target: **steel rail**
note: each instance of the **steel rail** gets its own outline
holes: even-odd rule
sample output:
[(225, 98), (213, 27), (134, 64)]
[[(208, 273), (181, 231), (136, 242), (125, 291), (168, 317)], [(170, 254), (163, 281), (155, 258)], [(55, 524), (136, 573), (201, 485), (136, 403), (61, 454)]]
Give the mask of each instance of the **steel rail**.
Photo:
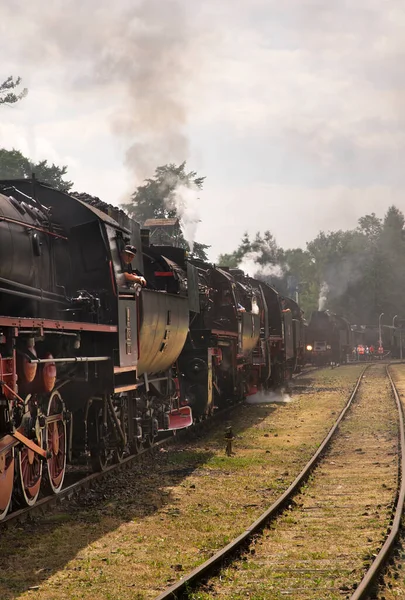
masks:
[(304, 467), (285, 492), (255, 521), (245, 531), (214, 555), (157, 596), (153, 600), (176, 600), (180, 598), (199, 582), (203, 580), (206, 576), (217, 571), (226, 559), (236, 555), (250, 541), (254, 534), (263, 529), (268, 522), (279, 514), (285, 506), (299, 490), (314, 468), (319, 462), (343, 419), (350, 408), (356, 396), (365, 372), (372, 365), (368, 363), (362, 371), (346, 404), (316, 452)]
[(401, 528), (401, 522), (405, 499), (405, 438), (404, 415), (404, 408), (389, 369), (390, 365), (386, 365), (386, 371), (395, 399), (398, 410), (399, 420), (400, 461), (399, 468), (399, 481), (400, 483), (398, 492), (394, 518), (392, 524), (388, 530), (388, 535), (384, 543), (376, 557), (357, 588), (350, 598), (350, 600), (362, 600), (368, 597), (389, 556), (395, 544)]

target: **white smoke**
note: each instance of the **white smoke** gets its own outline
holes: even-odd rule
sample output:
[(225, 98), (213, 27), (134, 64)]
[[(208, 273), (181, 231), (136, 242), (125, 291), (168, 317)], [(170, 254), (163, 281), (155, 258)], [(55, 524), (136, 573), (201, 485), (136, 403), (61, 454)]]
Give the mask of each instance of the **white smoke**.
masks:
[(248, 275), (252, 277), (273, 277), (280, 278), (283, 276), (284, 272), (283, 268), (277, 264), (271, 264), (261, 265), (258, 261), (262, 256), (262, 252), (252, 251), (247, 253), (237, 267), (242, 270)]
[(326, 305), (328, 297), (329, 287), (327, 283), (326, 282), (322, 282), (320, 289), (318, 301), (318, 310), (321, 311), (325, 310)]
[(283, 404), (291, 402), (292, 398), (287, 394), (283, 392), (265, 391), (261, 391), (249, 397), (245, 400), (249, 404), (258, 404), (275, 403), (279, 403)]
[(169, 197), (165, 201), (165, 205), (168, 210), (175, 210), (179, 219), (184, 238), (190, 246), (190, 252), (193, 252), (198, 224), (200, 222), (199, 215), (199, 204), (200, 200), (199, 195), (201, 191), (192, 181), (183, 180), (173, 175), (169, 175), (165, 182), (174, 188), (170, 193)]

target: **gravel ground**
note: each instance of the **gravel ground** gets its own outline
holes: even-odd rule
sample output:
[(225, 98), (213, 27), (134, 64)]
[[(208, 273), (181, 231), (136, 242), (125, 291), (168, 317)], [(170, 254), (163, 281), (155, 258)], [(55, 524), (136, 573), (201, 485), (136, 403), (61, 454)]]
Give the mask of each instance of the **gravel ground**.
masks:
[(331, 448), (291, 506), (252, 544), (249, 555), (221, 572), (220, 576), (210, 581), (209, 586), (192, 596), (193, 600), (216, 598), (238, 600), (249, 598), (256, 600), (290, 598), (299, 600), (342, 599), (359, 583), (373, 556), (379, 549), (388, 527), (396, 494), (398, 469), (397, 446), (398, 424), (395, 404), (385, 372), (385, 365), (373, 366), (367, 371), (355, 402), (342, 424)]
[(81, 498), (80, 502), (45, 515), (43, 519), (3, 531), (0, 540), (0, 550), (3, 556), (0, 577), (0, 599), (5, 600), (12, 598), (44, 600), (127, 600), (152, 598), (185, 572), (202, 562), (247, 527), (290, 483), (317, 447), (337, 416), (362, 368), (357, 365), (319, 371), (297, 381), (297, 388), (290, 399), (271, 396), (263, 403), (237, 406), (231, 417), (235, 440), (233, 457), (225, 456), (224, 423), (215, 426), (201, 439), (161, 451), (154, 457), (128, 471), (119, 473)]

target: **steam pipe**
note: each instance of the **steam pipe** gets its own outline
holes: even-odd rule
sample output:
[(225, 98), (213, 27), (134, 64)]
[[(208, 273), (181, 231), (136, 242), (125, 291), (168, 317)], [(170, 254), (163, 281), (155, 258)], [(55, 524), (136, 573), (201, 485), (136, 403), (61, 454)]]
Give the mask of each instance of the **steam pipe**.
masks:
[(34, 292), (42, 296), (51, 296), (58, 299), (65, 299), (65, 297), (59, 294), (43, 290), (42, 289), (27, 285), (17, 282), (12, 281), (8, 279), (0, 277), (0, 283), (12, 286), (28, 292)]
[(38, 359), (32, 359), (26, 355), (29, 363), (34, 364), (57, 363), (69, 363), (92, 362), (99, 362), (112, 360), (110, 356), (88, 357), (82, 357), (60, 358)]
[(0, 292), (3, 293), (34, 300), (37, 300), (43, 302), (51, 302), (61, 304), (65, 304), (66, 306), (66, 301), (44, 297), (24, 292), (22, 292), (5, 288), (0, 288)]

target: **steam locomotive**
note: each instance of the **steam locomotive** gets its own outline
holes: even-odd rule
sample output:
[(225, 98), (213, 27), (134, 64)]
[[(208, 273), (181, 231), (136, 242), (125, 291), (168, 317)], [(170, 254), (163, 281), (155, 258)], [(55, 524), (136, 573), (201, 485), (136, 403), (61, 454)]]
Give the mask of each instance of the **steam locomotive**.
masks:
[[(11, 505), (34, 505), (43, 485), (56, 494), (62, 489), (67, 462), (90, 460), (94, 470), (100, 470), (153, 443), (159, 432), (187, 428), (195, 421), (209, 417), (215, 409), (264, 388), (282, 384), (303, 365), (305, 349), (302, 312), (293, 300), (281, 297), (272, 287), (241, 272), (190, 259), (182, 248), (151, 246), (147, 232), (120, 210), (88, 197), (75, 197), (55, 190), (33, 179), (0, 181), (0, 520), (5, 517)], [(123, 258), (132, 252), (130, 263)]]
[(321, 365), (333, 363), (343, 363), (347, 362), (347, 358), (352, 352), (354, 341), (354, 335), (350, 324), (346, 319), (327, 310), (312, 312), (306, 331), (306, 361), (316, 365)]

